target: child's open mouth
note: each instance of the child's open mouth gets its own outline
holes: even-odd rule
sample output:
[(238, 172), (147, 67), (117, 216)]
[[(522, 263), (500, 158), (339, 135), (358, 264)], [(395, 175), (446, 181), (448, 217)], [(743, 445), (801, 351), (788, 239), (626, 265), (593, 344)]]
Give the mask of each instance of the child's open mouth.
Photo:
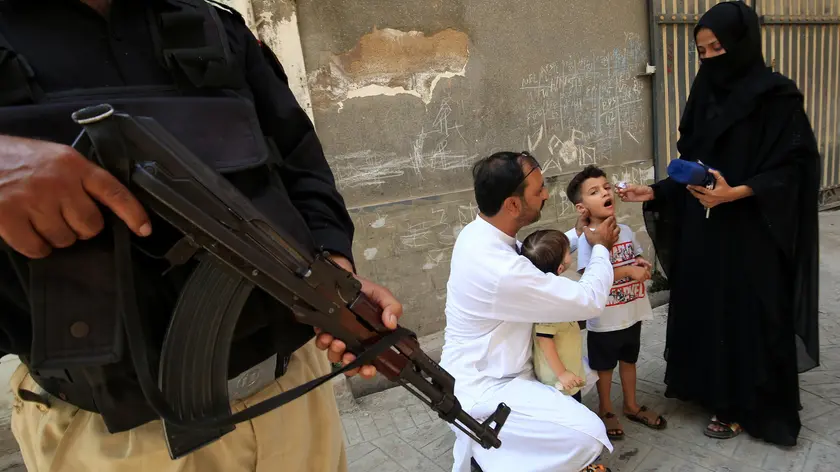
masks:
[(613, 206), (613, 201), (610, 197), (609, 200), (608, 198), (604, 204), (605, 209), (606, 208), (612, 208)]

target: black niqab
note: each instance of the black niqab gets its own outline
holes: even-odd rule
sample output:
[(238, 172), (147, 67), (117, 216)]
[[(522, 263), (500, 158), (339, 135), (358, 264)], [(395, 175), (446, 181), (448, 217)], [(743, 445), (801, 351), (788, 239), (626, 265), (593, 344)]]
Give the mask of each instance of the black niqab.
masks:
[(725, 54), (701, 60), (704, 72), (709, 74), (709, 79), (716, 88), (728, 90), (735, 86), (752, 71), (763, 68), (764, 62), (762, 57), (760, 29), (754, 10), (730, 2), (726, 2), (717, 5), (704, 14), (694, 30), (695, 38), (700, 29), (707, 28), (713, 32), (722, 46), (726, 50)]
[(797, 374), (819, 366), (818, 319), (818, 226), (817, 205), (820, 180), (820, 158), (813, 131), (803, 107), (803, 97), (794, 83), (764, 66), (758, 18), (754, 10), (742, 2), (724, 2), (710, 9), (700, 20), (694, 33), (705, 27), (711, 29), (727, 53), (703, 61), (695, 79), (680, 124), (679, 159), (701, 161), (720, 171), (730, 186), (747, 185), (755, 196), (715, 206), (706, 220), (704, 207), (682, 186), (668, 178), (654, 185), (655, 200), (644, 204), (646, 226), (671, 287), (671, 299), (665, 355), (668, 365), (666, 372), (667, 395), (702, 404), (723, 420), (739, 421), (749, 433), (776, 444), (794, 445), (799, 431)]

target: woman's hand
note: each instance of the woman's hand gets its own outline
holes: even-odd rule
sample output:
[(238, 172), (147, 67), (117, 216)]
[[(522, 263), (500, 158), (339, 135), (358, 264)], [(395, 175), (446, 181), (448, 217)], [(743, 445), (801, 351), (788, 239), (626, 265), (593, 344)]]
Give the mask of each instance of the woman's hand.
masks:
[(654, 199), (654, 194), (653, 189), (649, 186), (642, 186), (633, 184), (629, 184), (624, 188), (619, 188), (616, 190), (623, 202), (646, 202)]
[(710, 189), (700, 186), (689, 185), (687, 187), (691, 194), (706, 208), (713, 208), (721, 204), (731, 202), (752, 195), (752, 191), (748, 186), (731, 187), (720, 173), (715, 170), (708, 171), (713, 175), (716, 181), (714, 189)]

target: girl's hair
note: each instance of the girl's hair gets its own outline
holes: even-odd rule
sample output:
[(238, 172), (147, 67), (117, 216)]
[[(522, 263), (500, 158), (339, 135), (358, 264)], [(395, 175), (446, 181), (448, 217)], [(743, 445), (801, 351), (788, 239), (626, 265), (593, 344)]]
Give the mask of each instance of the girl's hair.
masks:
[(528, 235), (522, 243), (521, 254), (528, 259), (539, 269), (546, 273), (556, 273), (559, 266), (564, 263), (566, 255), (570, 248), (570, 244), (569, 240), (565, 234), (558, 230), (539, 230)]

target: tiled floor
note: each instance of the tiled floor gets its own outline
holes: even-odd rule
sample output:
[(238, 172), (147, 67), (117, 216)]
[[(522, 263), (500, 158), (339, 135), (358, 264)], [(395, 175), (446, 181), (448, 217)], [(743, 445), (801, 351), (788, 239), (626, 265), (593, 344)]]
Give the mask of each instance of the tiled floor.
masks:
[[(712, 440), (701, 435), (708, 418), (701, 412), (677, 401), (664, 398), (659, 348), (654, 341), (664, 330), (663, 314), (660, 308), (656, 322), (649, 324), (644, 336), (646, 345), (639, 369), (639, 401), (659, 411), (668, 418), (669, 426), (665, 431), (654, 431), (628, 421), (622, 421), (627, 438), (614, 442), (615, 452), (605, 456), (605, 462), (616, 472), (667, 471), (710, 471), (837, 472), (840, 468), (840, 346), (824, 343), (824, 365), (819, 370), (802, 375), (801, 379), (804, 408), (802, 415), (804, 426), (798, 447), (786, 450), (756, 441), (745, 434), (731, 441)], [(454, 437), (447, 424), (430, 413), (428, 409), (404, 389), (397, 388), (360, 399), (358, 411), (345, 413), (343, 417), (351, 472), (386, 471), (449, 471), (452, 463), (451, 449)], [(583, 401), (591, 407), (596, 407), (595, 393), (591, 392)], [(620, 406), (621, 394), (616, 384), (614, 403)]]

